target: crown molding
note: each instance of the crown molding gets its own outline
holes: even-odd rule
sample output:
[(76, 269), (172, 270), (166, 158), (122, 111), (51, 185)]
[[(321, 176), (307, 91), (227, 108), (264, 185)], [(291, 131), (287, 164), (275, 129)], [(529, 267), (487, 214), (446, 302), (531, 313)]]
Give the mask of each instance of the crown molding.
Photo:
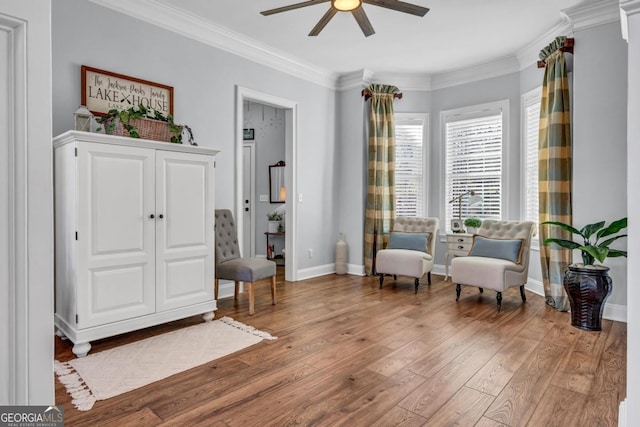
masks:
[(628, 42), (628, 18), (636, 14), (640, 13), (640, 0), (620, 0), (620, 8), (621, 30), (623, 39)]
[(214, 24), (170, 6), (155, 0), (89, 0), (97, 5), (114, 10), (132, 17), (222, 50), (316, 84), (332, 89), (336, 89), (338, 78), (337, 74), (313, 64), (304, 62), (288, 54), (261, 43), (244, 35)]
[(518, 59), (515, 54), (489, 62), (469, 67), (437, 74), (431, 76), (431, 89), (435, 90), (496, 77), (520, 71)]
[(569, 19), (574, 31), (578, 31), (613, 22), (617, 22), (620, 18), (619, 5), (618, 0), (597, 0), (590, 3), (583, 4), (563, 10), (562, 13)]
[(619, 3), (620, 8), (624, 13), (627, 17), (633, 15), (640, 13), (640, 0), (620, 0), (620, 5)]
[(372, 83), (392, 84), (403, 91), (413, 90), (414, 91), (427, 91), (431, 90), (431, 77), (429, 74), (421, 73), (394, 73), (388, 72), (384, 73), (374, 73)]
[(517, 58), (519, 63), (520, 71), (532, 65), (536, 64), (539, 58), (539, 52), (557, 37), (563, 35), (569, 37), (573, 37), (573, 32), (571, 24), (566, 17), (563, 17), (562, 21), (547, 31), (528, 43), (517, 51)]
[(336, 89), (339, 91), (343, 91), (351, 89), (356, 88), (360, 89), (372, 82), (373, 72), (367, 69), (363, 69), (340, 75), (337, 82)]

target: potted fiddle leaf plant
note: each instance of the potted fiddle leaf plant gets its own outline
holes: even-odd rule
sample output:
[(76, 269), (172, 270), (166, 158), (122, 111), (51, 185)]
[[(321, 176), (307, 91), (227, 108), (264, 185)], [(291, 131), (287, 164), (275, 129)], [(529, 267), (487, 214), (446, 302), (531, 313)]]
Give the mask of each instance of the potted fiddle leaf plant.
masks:
[(559, 227), (563, 230), (572, 234), (580, 236), (582, 242), (557, 238), (548, 238), (544, 240), (545, 245), (554, 244), (567, 249), (580, 250), (583, 262), (571, 264), (565, 273), (563, 281), (563, 285), (568, 295), (571, 308), (571, 322), (573, 326), (584, 330), (597, 331), (601, 330), (601, 322), (604, 303), (612, 291), (612, 281), (608, 274), (609, 268), (601, 264), (595, 264), (596, 260), (602, 264), (606, 258), (627, 257), (627, 252), (609, 247), (613, 242), (628, 235), (619, 233), (627, 227), (627, 217), (611, 222), (607, 227), (605, 221), (586, 225), (579, 230), (565, 223), (550, 221), (541, 223)]

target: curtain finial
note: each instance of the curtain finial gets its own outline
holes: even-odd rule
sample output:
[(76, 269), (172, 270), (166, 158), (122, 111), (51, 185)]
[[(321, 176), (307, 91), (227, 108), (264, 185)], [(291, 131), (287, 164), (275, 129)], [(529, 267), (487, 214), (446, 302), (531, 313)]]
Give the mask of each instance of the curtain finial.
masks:
[(539, 56), (540, 59), (537, 63), (538, 68), (544, 68), (546, 65), (546, 61), (553, 53), (558, 51), (565, 52), (573, 54), (573, 50), (575, 42), (575, 38), (568, 38), (564, 36), (557, 36), (556, 39), (543, 49), (540, 51)]

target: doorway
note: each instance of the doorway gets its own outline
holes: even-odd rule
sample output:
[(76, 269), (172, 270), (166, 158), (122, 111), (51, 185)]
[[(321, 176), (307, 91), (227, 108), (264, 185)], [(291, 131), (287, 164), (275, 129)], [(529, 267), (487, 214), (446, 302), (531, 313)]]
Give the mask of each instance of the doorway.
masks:
[[(285, 174), (285, 185), (288, 196), (285, 202), (285, 211), (287, 231), (285, 237), (286, 258), (285, 269), (285, 280), (290, 281), (297, 280), (298, 263), (297, 258), (297, 208), (295, 200), (297, 194), (296, 177), (297, 166), (296, 161), (297, 131), (297, 102), (267, 94), (243, 87), (237, 85), (236, 98), (236, 185), (236, 213), (244, 212), (245, 198), (243, 200), (245, 175), (243, 171), (244, 161), (243, 151), (244, 147), (243, 133), (244, 115), (244, 107), (246, 100), (284, 110), (285, 146), (285, 162), (287, 166)], [(237, 238), (244, 244), (245, 238), (244, 215), (237, 214), (238, 230), (241, 235)], [(255, 224), (255, 219), (251, 222)]]

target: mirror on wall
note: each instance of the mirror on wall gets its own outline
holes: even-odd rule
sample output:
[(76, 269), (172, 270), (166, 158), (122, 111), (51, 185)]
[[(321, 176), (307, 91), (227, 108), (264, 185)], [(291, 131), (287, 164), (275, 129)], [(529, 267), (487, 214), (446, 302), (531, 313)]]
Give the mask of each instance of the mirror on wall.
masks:
[(280, 161), (274, 165), (269, 165), (269, 177), (270, 199), (270, 203), (285, 203), (286, 199), (285, 176), (285, 161)]

